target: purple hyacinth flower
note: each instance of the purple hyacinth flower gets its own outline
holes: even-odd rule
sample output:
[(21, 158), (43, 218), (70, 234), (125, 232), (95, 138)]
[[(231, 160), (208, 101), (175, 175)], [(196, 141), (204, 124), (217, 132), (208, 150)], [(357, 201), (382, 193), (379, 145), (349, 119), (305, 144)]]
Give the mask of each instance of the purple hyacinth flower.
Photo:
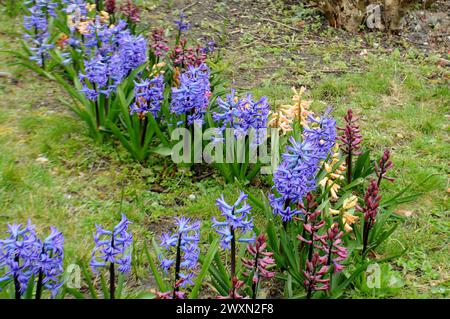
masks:
[(158, 256), (160, 263), (160, 268), (167, 274), (172, 267), (177, 267), (177, 274), (179, 282), (173, 285), (179, 287), (177, 286), (185, 287), (193, 284), (192, 280), (195, 276), (195, 272), (198, 266), (198, 262), (200, 251), (198, 244), (200, 240), (200, 221), (193, 221), (189, 218), (182, 217), (180, 218), (175, 218), (177, 228), (174, 232), (163, 233), (160, 238), (160, 246), (166, 249), (166, 254)]
[(116, 225), (112, 231), (107, 230), (96, 224), (96, 233), (94, 237), (95, 246), (92, 252), (91, 267), (94, 272), (98, 272), (102, 268), (107, 266), (111, 263), (119, 265), (118, 271), (125, 274), (129, 272), (131, 268), (131, 252), (130, 248), (132, 244), (132, 234), (128, 231), (128, 227), (131, 222), (130, 222), (123, 213), (120, 223)]
[(0, 270), (3, 270), (0, 274), (0, 283), (7, 281), (13, 281), (19, 294), (21, 295), (25, 292), (34, 271), (34, 266), (41, 250), (41, 246), (35, 232), (35, 226), (29, 221), (27, 225), (17, 224), (8, 225), (8, 237), (0, 241)]
[(209, 103), (210, 91), (210, 84), (209, 80), (210, 70), (206, 64), (203, 63), (197, 67), (190, 65), (186, 71), (180, 75), (180, 86), (172, 88), (171, 101), (171, 112), (177, 115), (185, 115), (187, 118), (187, 124), (192, 125), (196, 121), (203, 121), (204, 116)]
[(38, 1), (27, 1), (24, 3), (28, 13), (24, 18), (24, 26), (25, 30), (24, 37), (28, 43), (31, 54), (30, 56), (30, 60), (35, 62), (43, 68), (45, 65), (45, 61), (50, 57), (49, 52), (54, 46), (50, 41), (50, 35), (48, 30), (49, 18), (55, 16), (55, 8), (57, 4), (49, 0), (40, 0)]
[(51, 291), (52, 298), (54, 298), (63, 284), (62, 276), (64, 271), (63, 267), (64, 249), (63, 247), (64, 243), (64, 237), (62, 233), (58, 231), (56, 227), (51, 227), (51, 233), (41, 244), (41, 250), (34, 265), (34, 273), (38, 278), (41, 273), (43, 279), (42, 283), (43, 287)]
[(160, 75), (152, 79), (146, 79), (139, 82), (134, 81), (135, 85), (134, 91), (135, 93), (135, 101), (130, 107), (130, 114), (138, 113), (144, 115), (150, 112), (154, 116), (152, 117), (158, 118), (158, 114), (161, 108), (164, 98), (164, 77)]
[(319, 169), (320, 161), (326, 159), (336, 140), (336, 123), (333, 117), (329, 116), (330, 108), (325, 114), (318, 119), (311, 116), (309, 118), (310, 123), (309, 127), (305, 129), (302, 142), (297, 141), (291, 136), (289, 140), (290, 144), (286, 148), (286, 152), (282, 154), (282, 162), (278, 167), (274, 173), (274, 188), (279, 196), (271, 194), (269, 198), (274, 214), (282, 217), (283, 222), (290, 221), (296, 215), (302, 212), (296, 208), (303, 204), (303, 200), (305, 196), (316, 188), (316, 175)]
[(85, 61), (85, 70), (79, 74), (83, 87), (82, 91), (88, 99), (95, 100), (101, 94), (108, 96), (115, 91), (118, 85), (134, 70), (146, 62), (147, 58), (147, 44), (144, 37), (132, 35), (130, 31), (126, 29), (127, 25), (125, 21), (121, 20), (114, 26), (110, 28), (108, 24), (100, 22), (100, 17), (97, 16), (95, 20), (87, 25), (87, 32), (84, 36), (84, 44), (86, 53), (90, 58)]
[(189, 22), (186, 21), (186, 17), (187, 17), (184, 12), (180, 12), (179, 17), (178, 19), (173, 22), (176, 24), (176, 25), (179, 32), (182, 33), (190, 29), (191, 26)]
[(263, 97), (258, 100), (254, 100), (251, 94), (247, 94), (243, 99), (238, 99), (235, 94), (235, 90), (231, 90), (231, 93), (227, 95), (225, 100), (218, 98), (217, 103), (218, 108), (216, 112), (213, 112), (212, 116), (215, 121), (221, 125), (221, 129), (223, 130), (228, 127), (233, 129), (236, 137), (255, 134), (252, 146), (259, 145), (262, 143), (267, 135), (267, 131), (268, 115), (270, 110), (270, 106), (267, 101), (267, 97)]
[[(237, 241), (244, 242), (251, 242), (254, 240), (253, 227), (253, 218), (249, 217), (252, 207), (246, 202), (247, 196), (244, 192), (240, 192), (239, 197), (233, 205), (228, 204), (224, 199), (223, 195), (218, 199), (216, 200), (216, 204), (221, 212), (221, 217), (225, 218), (222, 222), (213, 217), (212, 220), (213, 224), (212, 226), (221, 237), (221, 245), (223, 249), (229, 249), (233, 236), (232, 231), (234, 231)], [(240, 231), (240, 237), (236, 236), (236, 231)]]
[(321, 160), (326, 159), (336, 142), (337, 135), (336, 126), (336, 121), (333, 117), (329, 115), (332, 112), (330, 107), (325, 113), (317, 119), (310, 115), (308, 117), (309, 122), (311, 123), (310, 127), (305, 129), (304, 132), (305, 139), (309, 141), (317, 150), (317, 154)]

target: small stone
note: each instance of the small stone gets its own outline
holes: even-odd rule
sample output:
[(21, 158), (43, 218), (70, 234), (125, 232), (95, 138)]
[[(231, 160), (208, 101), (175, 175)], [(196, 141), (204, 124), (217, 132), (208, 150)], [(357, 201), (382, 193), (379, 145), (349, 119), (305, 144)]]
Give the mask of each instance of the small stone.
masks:
[(45, 164), (49, 162), (49, 159), (44, 156), (38, 156), (40, 157), (36, 158), (36, 162), (43, 164)]
[(413, 212), (408, 210), (397, 210), (396, 213), (402, 216), (409, 218), (413, 216)]
[(189, 200), (194, 201), (196, 200), (196, 196), (194, 194), (190, 194), (188, 197)]

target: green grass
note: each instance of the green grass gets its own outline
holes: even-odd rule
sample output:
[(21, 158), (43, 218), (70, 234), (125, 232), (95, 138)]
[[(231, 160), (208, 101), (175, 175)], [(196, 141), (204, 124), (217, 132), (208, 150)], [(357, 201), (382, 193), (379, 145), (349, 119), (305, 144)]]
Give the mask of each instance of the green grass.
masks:
[[(59, 103), (57, 97), (67, 97), (58, 86), (19, 67), (10, 66), (11, 58), (1, 54), (0, 71), (11, 72), (15, 81), (0, 77), (0, 206), (0, 230), (4, 230), (7, 222), (32, 220), (38, 227), (39, 233), (48, 233), (47, 225), (56, 225), (66, 236), (66, 263), (72, 263), (76, 257), (87, 256), (92, 246), (92, 232), (96, 223), (112, 226), (120, 219), (120, 208), (133, 222), (133, 235), (139, 243), (148, 242), (154, 234), (170, 226), (170, 217), (182, 214), (198, 217), (207, 221), (217, 212), (214, 201), (222, 192), (229, 198), (238, 193), (234, 186), (224, 186), (223, 180), (217, 175), (197, 182), (192, 181), (190, 173), (179, 172), (169, 160), (155, 157), (144, 167), (133, 162), (124, 149), (112, 146), (113, 140), (98, 146), (86, 135), (87, 130), (79, 120)], [(224, 65), (228, 65), (227, 74), (231, 79), (243, 68), (247, 70), (240, 79), (258, 96), (267, 94), (273, 107), (290, 101), (290, 85), (308, 84), (310, 97), (333, 105), (335, 116), (340, 120), (349, 106), (361, 117), (361, 126), (365, 146), (380, 156), (385, 147), (391, 148), (395, 167), (391, 175), (397, 179), (394, 183), (385, 183), (384, 196), (389, 196), (410, 183), (417, 184), (431, 174), (435, 175), (426, 184), (412, 189), (425, 194), (418, 200), (398, 208), (399, 213), (409, 215), (385, 246), (383, 252), (388, 255), (402, 247), (407, 248), (406, 254), (392, 263), (392, 268), (403, 278), (405, 285), (387, 296), (407, 298), (449, 297), (448, 236), (449, 232), (447, 171), (449, 154), (447, 121), (449, 112), (450, 90), (433, 58), (427, 59), (406, 53), (380, 51), (358, 59), (360, 73), (349, 72), (341, 75), (319, 72), (326, 67), (335, 67), (336, 58), (340, 69), (351, 63), (342, 55), (346, 48), (331, 42), (320, 47), (310, 47), (307, 53), (324, 63), (316, 70), (306, 70), (310, 65), (304, 62), (294, 62), (285, 56), (281, 61), (293, 69), (274, 68), (269, 70), (250, 72), (282, 56), (284, 51), (265, 47), (245, 49), (241, 52), (226, 51)], [(15, 22), (1, 13), (0, 48), (17, 49), (19, 35), (13, 28)], [(231, 62), (237, 53), (248, 61), (239, 66)], [(355, 291), (351, 296), (358, 297), (371, 296), (365, 292)], [(315, 102), (314, 111), (324, 110), (325, 106)], [(48, 162), (37, 162), (38, 157), (47, 157)], [(156, 193), (155, 184), (165, 192)], [(247, 188), (251, 192), (258, 192), (257, 188)], [(187, 198), (192, 194), (196, 195), (194, 200)]]

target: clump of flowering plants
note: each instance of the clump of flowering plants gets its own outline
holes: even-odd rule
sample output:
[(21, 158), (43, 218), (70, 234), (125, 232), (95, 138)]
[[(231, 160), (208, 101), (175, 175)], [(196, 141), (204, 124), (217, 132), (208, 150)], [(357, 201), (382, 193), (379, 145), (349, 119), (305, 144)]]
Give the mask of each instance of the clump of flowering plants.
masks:
[[(253, 204), (266, 212), (267, 221), (268, 247), (272, 252), (279, 273), (276, 277), (285, 280), (286, 286), (285, 292), (287, 296), (304, 298), (337, 297), (343, 294), (347, 287), (364, 275), (364, 271), (373, 260), (369, 252), (373, 251), (390, 236), (398, 224), (397, 219), (391, 214), (391, 208), (397, 204), (414, 198), (418, 195), (403, 196), (407, 188), (386, 201), (382, 200), (379, 184), (384, 180), (393, 180), (386, 175), (393, 166), (389, 151), (385, 151), (381, 159), (376, 163), (370, 160), (369, 152), (361, 147), (362, 137), (354, 115), (350, 110), (344, 119), (345, 127), (339, 132), (336, 128), (336, 123), (329, 110), (321, 116), (316, 116), (310, 111), (306, 112), (300, 109), (297, 114), (304, 114), (304, 119), (286, 119), (284, 114), (278, 114), (271, 124), (283, 130), (288, 141), (285, 152), (281, 156), (282, 160), (272, 176), (274, 184), (271, 192), (260, 199), (250, 195)], [(274, 120), (283, 119), (281, 123)], [(365, 190), (368, 181), (370, 186)]]
[(218, 97), (208, 119), (209, 126), (214, 129), (210, 143), (213, 144), (215, 150), (214, 159), (206, 160), (211, 163), (218, 169), (228, 183), (238, 180), (242, 182), (246, 182), (250, 181), (259, 173), (263, 163), (267, 158), (263, 158), (265, 154), (260, 149), (260, 147), (266, 147), (268, 132), (268, 116), (271, 109), (266, 96), (256, 99), (249, 92), (240, 98), (236, 95), (236, 90), (232, 89), (224, 98)]
[[(152, 244), (158, 263), (146, 247), (145, 252), (153, 275), (156, 281), (158, 290), (155, 297), (162, 299), (174, 299), (197, 298), (206, 275), (219, 246), (219, 240), (217, 239), (212, 242), (203, 258), (201, 258), (200, 233), (200, 221), (193, 221), (189, 218), (182, 217), (180, 218), (175, 218), (175, 231), (163, 233), (160, 238), (159, 244), (154, 238)], [(202, 260), (202, 266), (199, 262), (200, 257)]]
[(0, 240), (0, 290), (8, 292), (9, 286), (14, 288), (9, 290), (12, 298), (19, 299), (23, 298), (28, 299), (34, 298), (41, 299), (44, 290), (48, 290), (52, 299), (57, 296), (63, 284), (64, 237), (55, 227), (51, 227), (51, 233), (43, 240), (39, 239), (35, 231), (35, 226), (29, 221), (27, 225), (17, 224), (8, 225), (7, 233), (8, 237)]
[[(105, 298), (115, 299), (116, 293), (116, 272), (123, 275), (128, 274), (131, 269), (131, 255), (132, 235), (128, 230), (129, 222), (125, 215), (122, 215), (121, 221), (115, 226), (113, 230), (107, 230), (96, 224), (96, 232), (94, 236), (95, 247), (92, 252), (92, 257), (90, 265), (95, 274), (99, 274), (103, 278), (102, 270), (107, 268), (109, 273), (109, 292), (104, 291)], [(123, 281), (120, 281), (123, 285)]]
[(136, 31), (140, 20), (139, 9), (134, 1), (102, 1), (66, 0), (59, 2), (44, 0), (38, 3), (27, 1), (28, 9), (25, 19), (25, 54), (20, 55), (20, 63), (61, 84), (74, 101), (60, 100), (77, 114), (86, 124), (92, 137), (100, 143), (107, 136), (114, 135), (136, 160), (144, 162), (153, 151), (166, 155), (170, 154), (171, 145), (170, 141), (171, 131), (182, 125), (190, 128), (195, 120), (203, 123), (215, 85), (219, 85), (218, 79), (210, 79), (210, 70), (206, 63), (207, 55), (214, 51), (214, 42), (210, 41), (204, 46), (191, 47), (184, 34), (190, 28), (183, 13), (176, 22), (175, 43), (170, 47), (167, 33), (156, 27), (148, 38)]
[[(174, 129), (185, 128), (189, 131), (190, 138), (187, 139), (189, 148), (193, 142), (194, 124), (202, 129), (209, 106), (210, 100), (214, 98), (212, 81), (210, 69), (206, 62), (206, 53), (202, 54), (202, 59), (196, 59), (184, 51), (178, 52), (178, 44), (174, 45), (172, 54), (169, 41), (162, 29), (153, 29), (149, 41), (149, 57), (145, 68), (134, 79), (134, 90), (127, 92), (118, 87), (117, 93), (119, 97), (119, 123), (110, 122), (109, 127), (113, 133), (134, 158), (140, 161), (145, 161), (152, 152), (167, 155), (171, 154), (174, 145), (173, 136)], [(192, 163), (194, 157), (190, 156), (186, 162)], [(186, 45), (187, 39), (182, 42)], [(157, 136), (157, 142), (153, 138)]]
[[(111, 229), (107, 229), (99, 225), (95, 225), (95, 230), (93, 238), (94, 246), (89, 256), (90, 261), (88, 264), (83, 257), (76, 262), (80, 266), (85, 285), (83, 287), (86, 291), (83, 293), (77, 289), (64, 284), (64, 292), (77, 299), (87, 299), (85, 298), (98, 299), (144, 298), (148, 297), (147, 293), (139, 289), (132, 291), (125, 291), (127, 279), (131, 274), (136, 254), (134, 241), (130, 226), (132, 224), (123, 213), (119, 222)], [(97, 291), (101, 288), (101, 294)]]
[(220, 245), (222, 249), (215, 253), (214, 259), (209, 268), (209, 272), (212, 278), (212, 283), (218, 295), (217, 298), (222, 299), (230, 299), (257, 298), (261, 282), (265, 279), (273, 278), (275, 274), (272, 270), (275, 262), (271, 252), (267, 251), (266, 237), (263, 235), (256, 236), (251, 213), (252, 208), (247, 202), (248, 195), (241, 191), (236, 201), (232, 204), (227, 203), (222, 195), (216, 202), (220, 212), (221, 219), (212, 218), (212, 226), (216, 234), (210, 234), (210, 240), (214, 239), (217, 233), (220, 237)]
[(119, 20), (117, 25), (110, 27), (108, 23), (103, 21), (100, 16), (96, 16), (94, 20), (87, 21), (83, 37), (83, 41), (80, 45), (83, 52), (83, 61), (78, 72), (73, 65), (64, 65), (65, 69), (73, 84), (69, 83), (59, 74), (54, 74), (55, 79), (63, 85), (74, 100), (74, 105), (66, 103), (77, 115), (85, 121), (88, 126), (90, 133), (96, 140), (101, 141), (104, 133), (109, 131), (109, 123), (116, 123), (120, 109), (121, 98), (118, 92), (119, 88), (127, 96), (133, 91), (135, 78), (145, 67), (147, 59), (147, 45), (145, 39), (141, 36), (134, 36), (128, 29), (125, 21)]

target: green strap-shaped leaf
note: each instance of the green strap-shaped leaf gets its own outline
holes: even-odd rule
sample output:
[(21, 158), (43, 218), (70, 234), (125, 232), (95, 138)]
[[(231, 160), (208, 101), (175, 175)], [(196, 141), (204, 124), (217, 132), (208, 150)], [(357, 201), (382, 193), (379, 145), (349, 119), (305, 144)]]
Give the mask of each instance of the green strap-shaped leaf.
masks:
[(190, 299), (196, 299), (198, 296), (198, 294), (204, 279), (210, 267), (215, 255), (216, 255), (219, 245), (219, 240), (217, 237), (210, 246), (206, 255), (202, 262), (202, 267), (196, 281), (194, 286), (189, 296)]

